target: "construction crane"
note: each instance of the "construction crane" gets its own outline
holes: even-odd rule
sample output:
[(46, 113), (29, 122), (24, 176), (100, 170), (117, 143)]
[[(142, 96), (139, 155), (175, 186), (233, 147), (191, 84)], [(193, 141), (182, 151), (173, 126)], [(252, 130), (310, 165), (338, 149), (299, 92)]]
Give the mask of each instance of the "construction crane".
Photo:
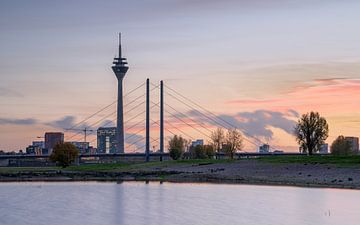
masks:
[(86, 140), (88, 132), (93, 132), (94, 130), (89, 129), (85, 127), (84, 129), (76, 129), (70, 128), (65, 130), (80, 131), (84, 132), (84, 142), (86, 142)]

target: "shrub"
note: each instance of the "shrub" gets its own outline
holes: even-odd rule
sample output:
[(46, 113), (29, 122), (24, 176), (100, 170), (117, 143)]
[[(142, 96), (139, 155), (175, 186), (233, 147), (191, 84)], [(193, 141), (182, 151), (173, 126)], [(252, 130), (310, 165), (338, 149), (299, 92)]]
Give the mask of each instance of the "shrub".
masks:
[(171, 148), (169, 151), (170, 156), (173, 160), (177, 160), (182, 157), (183, 151), (181, 149), (177, 148)]
[(64, 142), (66, 143), (60, 143), (56, 145), (55, 146), (51, 155), (50, 154), (50, 159), (51, 161), (56, 163), (60, 166), (64, 168), (70, 165), (75, 161), (79, 153), (78, 149), (72, 144), (70, 143)]
[(351, 155), (353, 154), (352, 150), (351, 145), (345, 138), (344, 136), (340, 136), (335, 140), (334, 140), (331, 146), (330, 151), (331, 149), (331, 154), (336, 155)]

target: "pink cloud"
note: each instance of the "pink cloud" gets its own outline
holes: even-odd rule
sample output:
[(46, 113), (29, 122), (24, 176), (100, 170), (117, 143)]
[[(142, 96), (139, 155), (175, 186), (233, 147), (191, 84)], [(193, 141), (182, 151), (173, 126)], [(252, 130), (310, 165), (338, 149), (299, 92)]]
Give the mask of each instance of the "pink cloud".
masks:
[(315, 110), (323, 113), (332, 114), (357, 111), (360, 110), (360, 80), (332, 79), (322, 79), (320, 80), (314, 80), (313, 82), (303, 85), (295, 86), (291, 91), (279, 98), (257, 99), (247, 99), (233, 100), (226, 102), (228, 104), (248, 109), (263, 109), (279, 111), (284, 111), (291, 109), (301, 112), (305, 112), (311, 110)]

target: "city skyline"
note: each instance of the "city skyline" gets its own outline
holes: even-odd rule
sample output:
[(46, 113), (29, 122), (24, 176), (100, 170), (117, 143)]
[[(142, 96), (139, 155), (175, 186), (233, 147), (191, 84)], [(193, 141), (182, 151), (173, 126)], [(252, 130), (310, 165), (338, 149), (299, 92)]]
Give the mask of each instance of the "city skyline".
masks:
[[(338, 2), (334, 1), (305, 1), (298, 3), (291, 1), (249, 1), (228, 1), (220, 6), (214, 1), (199, 1), (193, 4), (176, 1), (165, 2), (158, 0), (150, 4), (145, 2), (141, 4), (127, 2), (126, 7), (114, 1), (107, 4), (91, 1), (83, 10), (80, 6), (82, 1), (77, 1), (73, 7), (65, 3), (57, 3), (56, 11), (47, 1), (31, 1), (21, 5), (11, 2), (1, 2), (0, 29), (4, 35), (0, 36), (0, 105), (0, 149), (9, 150), (23, 149), (38, 136), (48, 131), (59, 131), (70, 127), (116, 99), (116, 84), (111, 69), (111, 59), (116, 53), (116, 37), (118, 30), (124, 34), (124, 51), (131, 64), (125, 83), (125, 93), (144, 81), (148, 77), (156, 84), (161, 80), (195, 100), (207, 108), (263, 140), (275, 145), (294, 151), (297, 147), (295, 140), (290, 134), (292, 126), (300, 114), (315, 110), (328, 119), (330, 130), (329, 143), (341, 134), (347, 136), (360, 136), (360, 104), (357, 100), (360, 96), (360, 45), (357, 41), (360, 37), (360, 33), (356, 30), (357, 12), (356, 8), (360, 3), (353, 1)], [(175, 15), (166, 21), (161, 18)], [(183, 111), (195, 118), (190, 111)], [(30, 7), (32, 11), (26, 11), (25, 7)], [(153, 7), (154, 12), (146, 8)], [(212, 129), (213, 124), (206, 124)], [(205, 138), (199, 135), (195, 138)]]

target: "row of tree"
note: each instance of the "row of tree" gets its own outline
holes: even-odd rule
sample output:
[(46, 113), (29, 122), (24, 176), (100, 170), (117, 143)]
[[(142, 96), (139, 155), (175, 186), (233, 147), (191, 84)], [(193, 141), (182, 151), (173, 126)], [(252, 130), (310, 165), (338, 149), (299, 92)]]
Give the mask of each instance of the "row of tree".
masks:
[[(325, 118), (320, 116), (319, 112), (309, 112), (311, 113), (304, 114), (299, 120), (295, 128), (294, 132), (297, 141), (302, 151), (311, 155), (315, 153), (320, 151), (322, 145), (325, 144), (325, 141), (328, 137), (329, 129), (328, 124)], [(336, 155), (352, 155), (358, 153), (353, 149), (351, 144), (344, 136), (340, 135), (337, 139), (335, 139), (331, 145), (330, 150), (331, 154)]]
[[(204, 145), (190, 146), (190, 140), (187, 140), (180, 136), (174, 135), (168, 142), (170, 157), (176, 160), (180, 158), (193, 158), (198, 159), (213, 158), (216, 152), (220, 153), (221, 152), (227, 154), (230, 158), (234, 158), (235, 152), (243, 149), (243, 137), (240, 131), (236, 129), (229, 129), (225, 132), (222, 128), (217, 128), (211, 135), (210, 145)], [(311, 155), (319, 151), (328, 137), (329, 128), (326, 119), (316, 112), (311, 112), (303, 115), (298, 121), (294, 130), (294, 134), (299, 145), (303, 152)], [(50, 158), (54, 162), (63, 167), (69, 166), (70, 164), (74, 162), (79, 153), (78, 149), (70, 143), (63, 143), (55, 146)], [(355, 153), (353, 150), (351, 145), (344, 136), (340, 136), (331, 144), (331, 153), (335, 155), (350, 155)]]
[[(185, 151), (190, 143), (191, 142), (177, 135), (169, 140), (169, 149), (170, 155), (173, 159), (177, 159), (183, 156), (185, 158), (212, 158), (215, 152), (222, 152), (227, 154), (233, 159), (235, 152), (243, 149), (243, 137), (240, 131), (236, 129), (228, 129), (226, 133), (223, 129), (217, 128), (211, 135), (210, 145), (190, 147), (186, 154)], [(325, 140), (328, 138), (329, 128), (328, 124), (325, 118), (321, 116), (318, 112), (310, 112), (306, 114), (303, 114), (297, 123), (294, 129), (294, 134), (302, 152), (311, 155), (320, 151), (321, 147), (325, 144)], [(349, 155), (354, 154), (350, 143), (346, 140), (344, 136), (339, 136), (332, 144), (330, 149), (332, 154), (337, 155)]]
[(222, 128), (217, 128), (211, 135), (211, 140), (209, 145), (204, 145), (190, 146), (191, 141), (187, 140), (180, 136), (175, 135), (169, 140), (168, 144), (168, 148), (170, 155), (173, 159), (179, 159), (180, 157), (189, 158), (201, 159), (206, 158), (212, 158), (215, 154), (215, 152), (222, 152), (229, 155), (232, 159), (238, 150), (242, 150), (243, 146), (243, 137), (240, 131), (236, 129), (229, 129), (225, 132)]

